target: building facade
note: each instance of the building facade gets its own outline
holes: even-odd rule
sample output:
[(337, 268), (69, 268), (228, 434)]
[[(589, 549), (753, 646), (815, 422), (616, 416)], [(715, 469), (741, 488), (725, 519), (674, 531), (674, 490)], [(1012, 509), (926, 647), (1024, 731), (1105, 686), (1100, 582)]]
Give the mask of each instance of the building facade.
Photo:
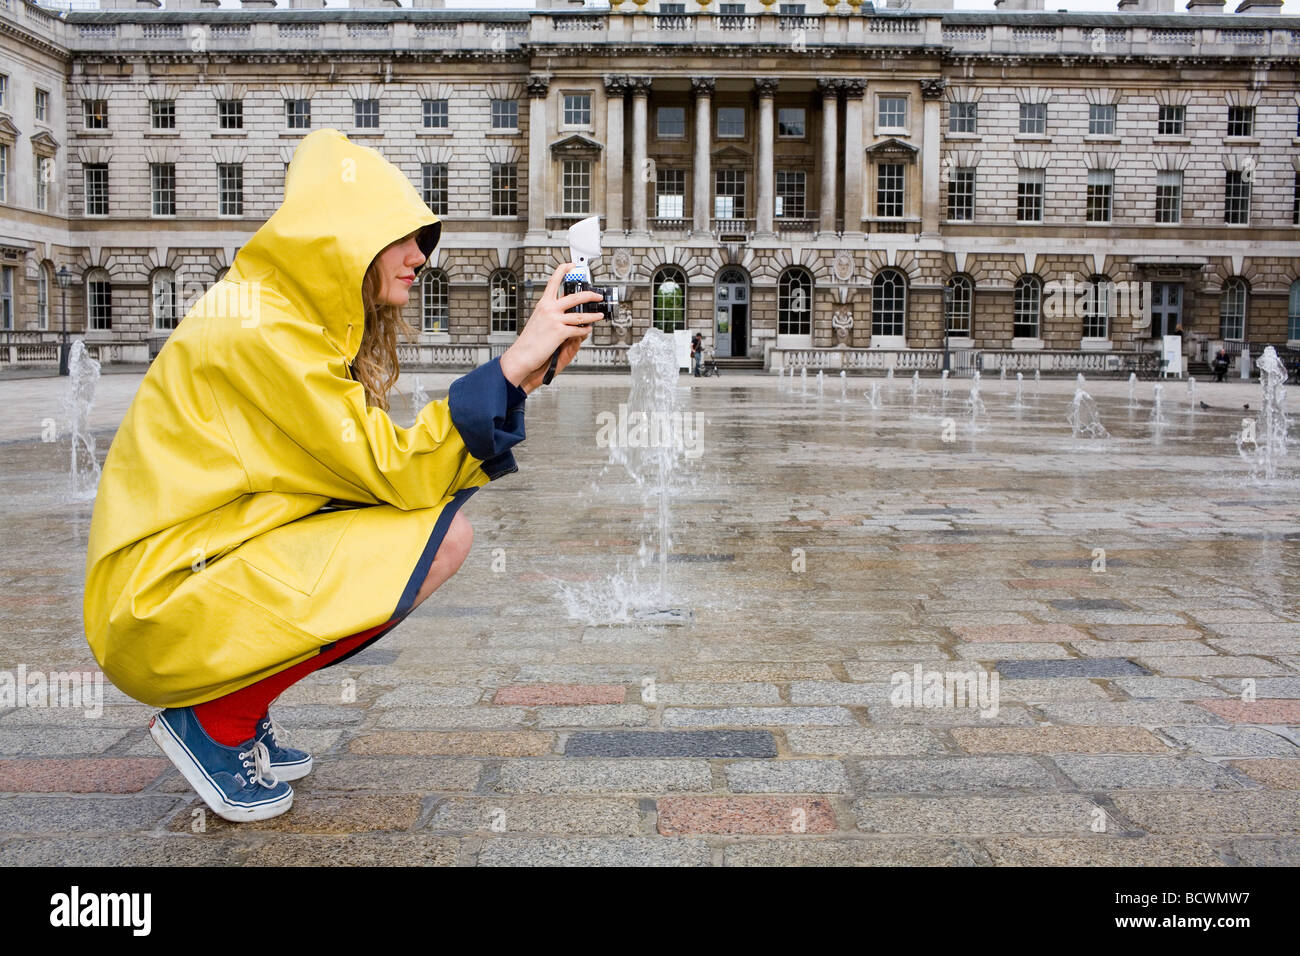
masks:
[(620, 289), (625, 326), (598, 325), (579, 361), (618, 365), (648, 327), (701, 331), (718, 356), (761, 367), (938, 368), (946, 345), (993, 367), (1100, 370), (1180, 329), (1194, 358), (1225, 342), (1300, 346), (1300, 18), (1280, 16), (1277, 0), (1247, 0), (1232, 14), (1217, 0), (1174, 13), (1167, 0), (1122, 0), (1115, 14), (940, 10), (918, 0), (897, 11), (852, 1), (619, 3), (611, 11), (541, 0), (537, 10), (444, 10), (438, 0), (406, 8), (376, 0), (346, 10), (250, 0), (232, 11), (198, 0), (163, 10), (151, 0), (100, 11), (56, 11), (21, 0), (0, 0), (0, 365), (51, 362), (64, 324), (104, 362), (146, 362), (281, 200), (284, 174), (297, 142), (314, 128), (335, 127), (402, 167), (445, 225), (435, 267), (406, 310), (420, 337), (403, 346), (404, 363), (469, 366), (500, 352), (517, 335), (554, 266), (569, 259), (565, 229), (586, 216), (601, 216), (605, 247), (594, 277)]

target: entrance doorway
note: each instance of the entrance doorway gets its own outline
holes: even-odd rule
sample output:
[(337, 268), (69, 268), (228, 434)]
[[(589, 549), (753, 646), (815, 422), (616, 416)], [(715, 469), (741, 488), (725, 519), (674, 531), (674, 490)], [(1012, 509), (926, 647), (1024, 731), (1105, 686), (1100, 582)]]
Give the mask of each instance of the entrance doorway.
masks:
[(727, 267), (719, 273), (715, 286), (715, 348), (717, 357), (747, 356), (749, 335), (748, 322), (748, 311), (750, 300), (748, 278), (742, 270), (734, 267)]
[(1178, 283), (1153, 283), (1151, 309), (1152, 319), (1151, 336), (1155, 338), (1175, 334), (1176, 327), (1181, 323), (1183, 286)]

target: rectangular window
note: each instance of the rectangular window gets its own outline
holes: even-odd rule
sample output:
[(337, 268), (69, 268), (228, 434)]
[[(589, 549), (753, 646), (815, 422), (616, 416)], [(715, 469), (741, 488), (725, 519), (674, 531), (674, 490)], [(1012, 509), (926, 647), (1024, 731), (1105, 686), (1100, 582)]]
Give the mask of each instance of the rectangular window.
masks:
[(714, 216), (721, 219), (744, 218), (746, 209), (745, 188), (745, 170), (715, 170), (715, 205)]
[(422, 198), (434, 214), (440, 216), (446, 216), (448, 199), (447, 190), (448, 167), (446, 163), (422, 163), (421, 168), (421, 176)]
[(517, 216), (517, 169), (515, 163), (493, 163), (491, 169), (491, 214), (495, 216)]
[(306, 129), (311, 127), (311, 99), (285, 99), (286, 127), (290, 129)]
[(1017, 219), (1021, 222), (1042, 222), (1044, 214), (1045, 172), (1041, 169), (1020, 169), (1018, 174), (1017, 197)]
[(745, 107), (718, 107), (716, 116), (717, 138), (743, 138), (745, 134)]
[(975, 201), (975, 168), (958, 167), (951, 170), (948, 185), (948, 219), (954, 221), (973, 221)]
[(657, 169), (655, 200), (656, 218), (679, 219), (684, 217), (685, 169), (664, 169)]
[(7, 74), (0, 74), (0, 109), (6, 110), (9, 108), (8, 103), (8, 84), (9, 78)]
[(109, 204), (108, 165), (104, 163), (90, 163), (83, 166), (85, 192), (84, 207), (84, 215), (89, 216), (107, 216), (109, 211)]
[(657, 138), (683, 138), (685, 134), (685, 107), (658, 107), (656, 110)]
[(155, 99), (150, 101), (151, 128), (155, 130), (176, 129), (175, 103), (172, 99)]
[(37, 279), (37, 328), (41, 330), (49, 330), (50, 273), (42, 266), (38, 266)]
[(9, 203), (8, 190), (8, 176), (10, 165), (10, 148), (8, 145), (0, 144), (0, 203)]
[(11, 266), (2, 266), (0, 270), (0, 329), (7, 330), (14, 330), (14, 282), (15, 268)]
[(1163, 105), (1159, 107), (1158, 122), (1158, 135), (1165, 136), (1180, 136), (1184, 135), (1185, 107), (1180, 105)]
[(83, 125), (85, 129), (108, 129), (108, 123), (107, 99), (88, 99), (82, 101), (83, 109)]
[(171, 163), (151, 163), (150, 168), (151, 198), (151, 208), (153, 216), (172, 216), (176, 215), (175, 198), (175, 165)]
[(1020, 103), (1019, 108), (1019, 134), (1042, 135), (1046, 133), (1047, 103)]
[(977, 103), (972, 101), (963, 101), (950, 104), (949, 123), (949, 133), (977, 133)]
[(108, 281), (98, 280), (93, 280), (88, 283), (87, 294), (87, 301), (91, 330), (111, 330), (112, 324), (111, 286)]
[(422, 116), (424, 128), (439, 129), (448, 129), (449, 122), (448, 99), (422, 99)]
[(1114, 136), (1116, 129), (1116, 114), (1117, 110), (1115, 104), (1091, 104), (1089, 108), (1089, 135)]
[(775, 173), (775, 216), (781, 218), (801, 219), (805, 217), (806, 172), (802, 170), (787, 171), (778, 169)]
[(1300, 225), (1300, 172), (1294, 173), (1293, 192), (1293, 225)]
[(1181, 200), (1183, 173), (1177, 170), (1157, 170), (1156, 183), (1156, 223), (1179, 223), (1181, 219)]
[(897, 218), (904, 216), (904, 165), (900, 163), (880, 163), (877, 168), (876, 216)]
[(879, 96), (878, 101), (878, 128), (887, 129), (905, 129), (907, 124), (907, 98), (898, 96)]
[(788, 107), (777, 109), (777, 136), (788, 138), (804, 138), (806, 131), (806, 110), (801, 107)]
[(518, 126), (518, 104), (516, 100), (510, 99), (493, 99), (491, 103), (491, 121), (493, 129), (515, 130)]
[(378, 128), (380, 124), (379, 119), (379, 100), (375, 98), (353, 98), (354, 114), (354, 127), (359, 128)]
[(35, 90), (35, 119), (39, 122), (49, 122), (49, 92), (39, 88)]
[(242, 100), (217, 100), (218, 128), (224, 130), (243, 129), (243, 107)]
[(1248, 224), (1250, 213), (1251, 183), (1241, 171), (1228, 171), (1225, 178), (1225, 223), (1232, 224)]
[(563, 105), (564, 125), (569, 126), (591, 126), (591, 93), (569, 93), (564, 95)]
[(219, 216), (241, 216), (243, 212), (242, 202), (243, 196), (243, 172), (241, 163), (217, 163), (218, 178)]
[(589, 160), (564, 160), (562, 170), (562, 214), (567, 215), (586, 215), (590, 212), (591, 178), (590, 170), (591, 164)]
[(1114, 174), (1113, 170), (1089, 170), (1087, 178), (1086, 211), (1087, 222), (1106, 223), (1111, 221)]
[(1230, 137), (1248, 137), (1253, 135), (1254, 107), (1233, 106), (1228, 108), (1227, 129), (1226, 135)]
[(41, 211), (48, 211), (49, 184), (53, 177), (53, 160), (49, 157), (37, 157), (36, 165), (37, 169), (36, 184), (36, 210)]

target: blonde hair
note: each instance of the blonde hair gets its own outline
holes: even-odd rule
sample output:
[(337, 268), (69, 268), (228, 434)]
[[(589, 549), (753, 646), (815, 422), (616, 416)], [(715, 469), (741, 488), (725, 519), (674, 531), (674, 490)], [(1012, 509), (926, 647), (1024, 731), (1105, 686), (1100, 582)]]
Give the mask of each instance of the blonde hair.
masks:
[(382, 284), (378, 255), (367, 269), (362, 281), (362, 294), (364, 317), (364, 330), (359, 350), (352, 364), (352, 376), (364, 385), (368, 407), (379, 407), (385, 411), (389, 410), (388, 393), (400, 374), (397, 346), (399, 332), (408, 338), (418, 335), (417, 330), (404, 320), (401, 306), (382, 304), (377, 301)]

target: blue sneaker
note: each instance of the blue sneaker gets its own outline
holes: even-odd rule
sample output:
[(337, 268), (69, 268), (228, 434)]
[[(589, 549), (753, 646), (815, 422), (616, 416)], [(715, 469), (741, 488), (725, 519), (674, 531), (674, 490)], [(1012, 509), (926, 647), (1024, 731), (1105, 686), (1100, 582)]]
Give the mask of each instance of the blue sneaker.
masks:
[(269, 753), (271, 769), (279, 780), (286, 781), (294, 780), (304, 777), (313, 770), (313, 760), (310, 754), (300, 750), (278, 744), (276, 735), (282, 731), (269, 715), (269, 711), (258, 721), (256, 741), (265, 744)]
[(228, 747), (214, 741), (202, 727), (190, 707), (165, 709), (150, 719), (150, 735), (213, 812), (224, 819), (234, 822), (246, 822), (272, 818), (289, 810), (293, 800), (293, 788), (273, 775), (267, 746), (255, 738), (238, 747)]

